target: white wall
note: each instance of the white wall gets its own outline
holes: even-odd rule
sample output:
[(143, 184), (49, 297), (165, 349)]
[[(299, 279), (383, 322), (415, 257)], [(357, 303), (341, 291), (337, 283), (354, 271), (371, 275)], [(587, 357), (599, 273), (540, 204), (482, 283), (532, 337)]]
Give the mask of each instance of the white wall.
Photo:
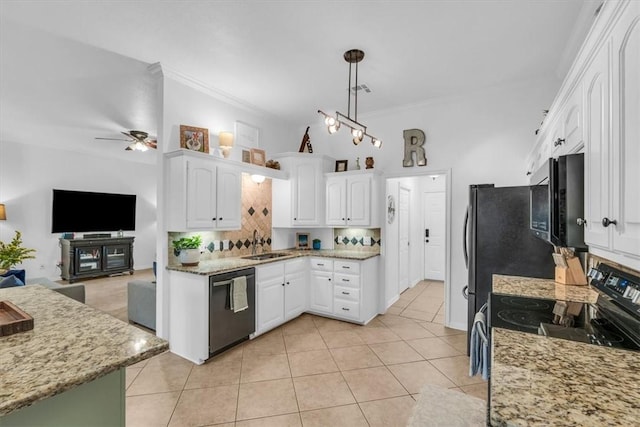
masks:
[[(383, 148), (378, 150), (365, 140), (358, 146), (353, 145), (347, 131), (343, 129), (333, 135), (328, 135), (320, 117), (310, 133), (314, 144), (314, 151), (340, 159), (349, 159), (349, 164), (353, 164), (356, 157), (374, 156), (375, 168), (383, 170), (387, 175), (412, 174), (422, 174), (439, 170), (451, 170), (451, 180), (452, 202), (449, 217), (452, 229), (450, 253), (452, 262), (451, 275), (447, 297), (451, 306), (446, 321), (449, 326), (466, 330), (466, 301), (462, 295), (462, 289), (467, 283), (467, 274), (462, 254), (462, 223), (468, 199), (468, 186), (472, 184), (493, 183), (499, 186), (527, 184), (524, 161), (534, 138), (534, 132), (543, 117), (541, 111), (549, 106), (559, 86), (559, 81), (546, 81), (526, 82), (515, 86), (488, 89), (460, 97), (436, 100), (430, 102), (378, 114), (358, 117), (360, 121), (367, 125), (369, 132), (383, 139)], [(426, 167), (403, 168), (402, 164), (403, 154), (402, 130), (411, 128), (423, 129), (427, 138), (425, 146), (428, 162)], [(393, 256), (386, 246), (383, 251), (387, 266)], [(391, 244), (394, 237), (388, 234), (383, 241), (384, 246)], [(337, 106), (339, 111), (344, 110), (346, 106)]]
[(61, 189), (132, 194), (137, 194), (136, 231), (125, 232), (125, 236), (134, 236), (134, 269), (151, 268), (155, 255), (156, 215), (156, 189), (155, 166), (107, 158), (102, 158), (92, 155), (25, 144), (0, 141), (0, 201), (6, 205), (7, 221), (0, 221), (0, 240), (6, 242), (12, 238), (16, 229), (22, 233), (24, 246), (36, 249), (36, 259), (25, 261), (21, 266), (27, 270), (27, 277), (47, 277), (54, 280), (60, 279), (60, 271), (56, 266), (61, 257), (58, 239), (60, 235), (51, 233), (52, 188)]

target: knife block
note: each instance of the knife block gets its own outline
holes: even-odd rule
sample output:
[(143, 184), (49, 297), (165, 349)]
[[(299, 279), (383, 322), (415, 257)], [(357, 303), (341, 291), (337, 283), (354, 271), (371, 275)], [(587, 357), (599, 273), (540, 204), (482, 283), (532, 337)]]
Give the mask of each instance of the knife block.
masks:
[(568, 267), (563, 267), (555, 266), (555, 282), (567, 285), (588, 285), (586, 276), (581, 266), (579, 258), (575, 257), (566, 259)]

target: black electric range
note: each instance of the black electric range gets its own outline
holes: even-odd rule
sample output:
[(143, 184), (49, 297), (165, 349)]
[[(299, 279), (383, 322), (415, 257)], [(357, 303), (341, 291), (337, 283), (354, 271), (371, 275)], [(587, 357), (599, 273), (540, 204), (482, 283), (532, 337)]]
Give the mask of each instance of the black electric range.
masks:
[(577, 303), (547, 299), (491, 293), (489, 299), (489, 327), (496, 327), (592, 344), (636, 351), (640, 351), (640, 277), (631, 275), (601, 263), (597, 268), (590, 271), (591, 286), (599, 291), (596, 303)]

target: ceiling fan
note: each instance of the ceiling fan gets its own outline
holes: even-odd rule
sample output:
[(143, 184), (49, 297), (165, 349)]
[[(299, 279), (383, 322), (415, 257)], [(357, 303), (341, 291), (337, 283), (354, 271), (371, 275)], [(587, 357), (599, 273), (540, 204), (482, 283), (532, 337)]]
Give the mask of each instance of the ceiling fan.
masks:
[(124, 135), (128, 137), (128, 139), (105, 138), (97, 137), (94, 139), (109, 140), (123, 141), (132, 142), (124, 150), (137, 151), (146, 151), (150, 148), (155, 149), (157, 148), (157, 140), (148, 138), (148, 133), (143, 131), (133, 130), (127, 132), (120, 132)]

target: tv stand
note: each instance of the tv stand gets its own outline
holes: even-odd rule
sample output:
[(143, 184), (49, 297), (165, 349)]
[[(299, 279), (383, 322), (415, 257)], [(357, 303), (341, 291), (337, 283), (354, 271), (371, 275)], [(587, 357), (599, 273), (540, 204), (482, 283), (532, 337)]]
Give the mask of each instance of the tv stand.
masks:
[(117, 273), (126, 273), (133, 274), (133, 245), (134, 237), (121, 237), (113, 238), (102, 238), (60, 239), (61, 253), (61, 277), (71, 283), (80, 279), (108, 276)]

